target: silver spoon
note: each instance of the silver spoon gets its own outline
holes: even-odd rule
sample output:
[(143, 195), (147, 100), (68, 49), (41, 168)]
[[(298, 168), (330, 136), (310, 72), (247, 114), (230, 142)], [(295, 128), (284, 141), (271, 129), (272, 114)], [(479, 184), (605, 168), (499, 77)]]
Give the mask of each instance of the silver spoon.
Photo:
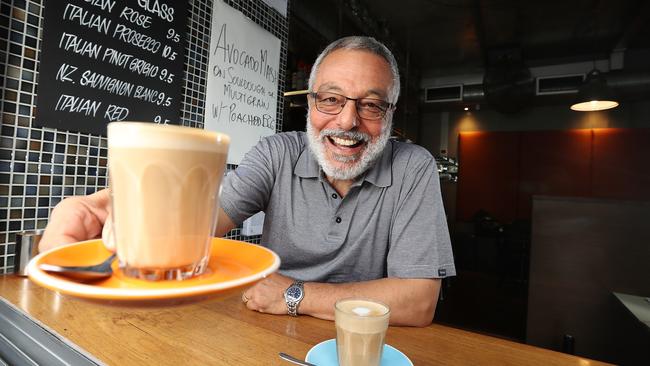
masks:
[(303, 361), (285, 353), (279, 352), (279, 357), (285, 360), (301, 366), (315, 366), (317, 365), (304, 361)]
[(95, 265), (85, 266), (61, 266), (43, 263), (39, 265), (39, 268), (44, 271), (60, 274), (74, 279), (87, 281), (90, 280), (96, 280), (106, 278), (112, 275), (111, 263), (116, 259), (116, 254), (113, 254), (101, 263)]

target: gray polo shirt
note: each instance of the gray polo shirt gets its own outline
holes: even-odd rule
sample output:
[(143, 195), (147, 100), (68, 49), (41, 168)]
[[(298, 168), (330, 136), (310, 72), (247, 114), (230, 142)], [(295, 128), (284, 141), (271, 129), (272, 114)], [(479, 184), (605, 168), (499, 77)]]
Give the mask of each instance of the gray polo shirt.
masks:
[(266, 213), (261, 244), (276, 252), (282, 260), (280, 272), (290, 277), (308, 281), (333, 282), (361, 281), (389, 277), (412, 278), (437, 278), (455, 275), (455, 270), (435, 161), (423, 147), (391, 140), (374, 166), (355, 182), (347, 195), (342, 199), (326, 180), (317, 162), (309, 150), (306, 133), (302, 132), (290, 132), (278, 134), (262, 139), (244, 158), (236, 170), (228, 174), (224, 181), (220, 200), (222, 208), (236, 225), (259, 211)]

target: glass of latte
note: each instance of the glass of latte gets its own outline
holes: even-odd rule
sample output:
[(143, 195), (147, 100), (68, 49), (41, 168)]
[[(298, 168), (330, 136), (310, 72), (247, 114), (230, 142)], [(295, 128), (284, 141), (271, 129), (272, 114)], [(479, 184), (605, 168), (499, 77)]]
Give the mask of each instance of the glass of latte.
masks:
[(118, 256), (121, 272), (126, 276), (149, 280), (185, 279), (204, 273), (209, 260), (211, 239), (216, 227), (219, 188), (224, 172), (229, 143), (229, 136), (196, 128), (136, 122), (113, 122), (108, 125), (108, 155), (109, 181), (112, 209), (112, 237)]
[(335, 323), (337, 334), (336, 341), (339, 366), (379, 366), (385, 341), (385, 336), (389, 321), (390, 310), (387, 305), (373, 300), (352, 298), (339, 300), (335, 305)]

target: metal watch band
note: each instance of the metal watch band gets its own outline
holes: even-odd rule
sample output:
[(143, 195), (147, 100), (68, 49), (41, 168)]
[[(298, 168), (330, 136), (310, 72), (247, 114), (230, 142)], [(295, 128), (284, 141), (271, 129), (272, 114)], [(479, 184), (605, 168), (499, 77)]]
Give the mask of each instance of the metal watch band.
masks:
[(288, 315), (296, 317), (297, 315), (298, 317), (298, 308), (300, 303), (304, 297), (304, 285), (304, 281), (297, 280), (296, 279), (290, 287), (296, 286), (300, 287), (301, 291), (303, 295), (298, 301), (287, 301), (287, 311)]
[(298, 315), (297, 310), (298, 303), (296, 302), (288, 302), (287, 305), (287, 311), (288, 315), (296, 317)]

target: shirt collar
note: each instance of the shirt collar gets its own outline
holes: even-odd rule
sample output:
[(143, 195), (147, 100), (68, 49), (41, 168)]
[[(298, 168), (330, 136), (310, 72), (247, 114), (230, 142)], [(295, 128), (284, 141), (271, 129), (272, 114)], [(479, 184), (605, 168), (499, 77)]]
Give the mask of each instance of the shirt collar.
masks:
[(305, 178), (318, 178), (320, 175), (320, 168), (318, 163), (311, 151), (309, 145), (306, 132), (302, 132), (301, 135), (304, 148), (303, 149), (294, 168), (294, 174), (300, 177)]
[(365, 174), (365, 180), (374, 185), (380, 187), (389, 187), (392, 183), (392, 168), (393, 146), (393, 141), (389, 139), (381, 155)]
[[(378, 159), (363, 176), (363, 180), (379, 187), (389, 187), (392, 183), (392, 157), (393, 145), (391, 140), (389, 140), (382, 154)], [(294, 168), (294, 174), (303, 178), (321, 178), (321, 169), (316, 159), (310, 150), (306, 133), (303, 133), (302, 136), (304, 147)]]

